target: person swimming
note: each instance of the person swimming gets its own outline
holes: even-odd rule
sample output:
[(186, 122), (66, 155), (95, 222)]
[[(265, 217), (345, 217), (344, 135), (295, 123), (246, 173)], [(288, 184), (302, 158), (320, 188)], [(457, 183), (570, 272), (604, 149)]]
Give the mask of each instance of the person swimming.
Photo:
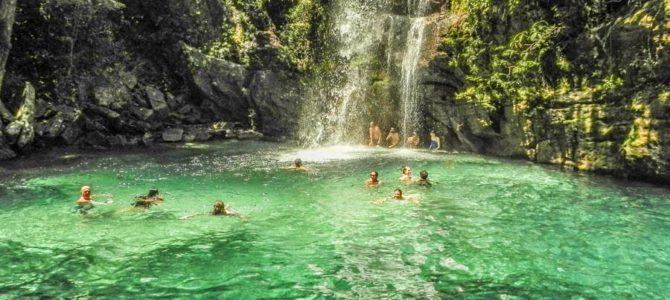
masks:
[(216, 200), (218, 201), (215, 201), (213, 207), (213, 211), (210, 213), (213, 215), (238, 216), (239, 216), (239, 213), (229, 210), (226, 208), (224, 202), (220, 200)]
[[(391, 199), (400, 201), (403, 200), (407, 200), (416, 204), (418, 204), (418, 197), (414, 195), (406, 195), (408, 196), (403, 195), (402, 189), (396, 188), (391, 198)], [(388, 198), (383, 198), (375, 201), (372, 203), (378, 204), (382, 204), (388, 200)]]
[(400, 181), (410, 181), (412, 180), (411, 169), (409, 166), (403, 166), (402, 170), (402, 174), (399, 178)]
[(428, 173), (426, 170), (422, 170), (420, 173), (420, 177), (415, 183), (421, 186), (429, 187), (433, 185), (432, 184), (428, 179)]
[(139, 196), (135, 197), (135, 202), (131, 204), (133, 207), (148, 208), (152, 206), (152, 205), (156, 205), (160, 204), (164, 202), (164, 198), (163, 197), (159, 195), (159, 190), (156, 188), (151, 188), (146, 196)]
[(97, 205), (105, 205), (110, 204), (114, 201), (110, 200), (103, 202), (95, 202), (93, 199), (91, 190), (90, 186), (82, 186), (80, 190), (80, 198), (76, 201), (76, 205), (73, 209), (73, 212), (77, 212), (82, 214), (86, 214), (89, 210), (93, 209)]
[(365, 181), (365, 185), (370, 187), (379, 186), (381, 183), (380, 179), (379, 181), (378, 178), (378, 172), (376, 171), (372, 171), (369, 176), (369, 178)]
[[(218, 200), (214, 202), (212, 211), (208, 214), (210, 215), (217, 216), (236, 216), (241, 217), (240, 214), (227, 208), (226, 207), (224, 202), (220, 200)], [(184, 216), (179, 218), (180, 220), (184, 220), (198, 215), (202, 215), (206, 213), (195, 213), (193, 214)]]

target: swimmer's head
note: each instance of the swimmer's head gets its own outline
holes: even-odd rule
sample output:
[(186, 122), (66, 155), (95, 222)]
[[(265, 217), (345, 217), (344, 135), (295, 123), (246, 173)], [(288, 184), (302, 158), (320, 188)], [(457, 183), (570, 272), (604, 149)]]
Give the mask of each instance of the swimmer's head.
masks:
[(86, 193), (90, 194), (91, 190), (92, 189), (88, 186), (82, 186), (81, 189), (81, 194), (84, 195), (82, 194)]
[(213, 210), (215, 214), (221, 213), (224, 210), (225, 206), (225, 205), (223, 201), (218, 200), (214, 202), (213, 206)]
[(426, 170), (422, 170), (420, 173), (420, 178), (426, 180), (428, 176), (428, 172)]
[(394, 192), (393, 198), (396, 199), (402, 199), (402, 190), (400, 189), (395, 189)]
[(402, 174), (407, 175), (411, 174), (411, 168), (408, 166), (403, 166), (402, 170)]
[(370, 176), (371, 177), (377, 178), (378, 176), (378, 172), (376, 171), (371, 171)]
[(374, 122), (370, 122), (370, 125), (368, 126), (372, 127), (376, 124)]
[(158, 196), (159, 192), (160, 191), (156, 188), (153, 188), (149, 190), (147, 197), (154, 197)]
[(302, 160), (299, 158), (297, 158), (296, 160), (295, 158), (294, 165), (295, 163), (295, 167), (301, 167), (302, 165)]

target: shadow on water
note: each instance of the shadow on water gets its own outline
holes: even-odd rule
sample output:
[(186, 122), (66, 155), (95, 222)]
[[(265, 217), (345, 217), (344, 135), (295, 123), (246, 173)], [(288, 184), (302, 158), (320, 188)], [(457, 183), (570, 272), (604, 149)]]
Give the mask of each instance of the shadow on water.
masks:
[[(109, 259), (94, 245), (78, 248), (42, 248), (24, 245), (11, 241), (0, 242), (3, 269), (0, 273), (0, 294), (18, 298), (74, 298), (79, 297), (112, 298), (122, 294), (128, 297), (158, 297), (186, 297), (194, 293), (219, 292), (242, 288), (230, 280), (241, 274), (238, 270), (240, 265), (234, 263), (248, 258), (258, 237), (242, 229), (237, 229), (229, 232), (211, 232), (189, 239), (177, 239), (169, 241), (169, 245), (153, 248), (149, 245), (137, 252), (128, 252), (123, 259)], [(124, 251), (121, 249), (106, 249), (110, 251)]]

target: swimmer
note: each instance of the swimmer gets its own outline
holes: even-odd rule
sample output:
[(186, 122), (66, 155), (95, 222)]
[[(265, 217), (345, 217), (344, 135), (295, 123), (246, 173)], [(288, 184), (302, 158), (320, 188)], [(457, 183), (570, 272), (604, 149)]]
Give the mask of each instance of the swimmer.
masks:
[(402, 170), (402, 174), (399, 178), (400, 181), (411, 181), (412, 179), (411, 170), (409, 166), (403, 166)]
[(210, 213), (213, 215), (238, 216), (239, 216), (239, 213), (229, 210), (225, 206), (224, 202), (220, 200), (216, 200), (218, 201), (215, 201), (213, 207), (213, 211)]
[(428, 173), (426, 170), (422, 170), (420, 173), (420, 177), (415, 183), (421, 186), (430, 187), (432, 186), (432, 184), (428, 179)]
[(152, 205), (156, 205), (160, 204), (164, 202), (164, 198), (159, 195), (159, 190), (155, 188), (151, 188), (148, 193), (147, 196), (139, 196), (135, 197), (135, 202), (131, 205), (134, 207), (144, 208), (148, 208), (152, 206)]
[[(397, 188), (396, 190), (395, 188), (392, 198), (394, 200), (399, 200), (397, 201), (407, 200), (413, 203), (418, 204), (418, 197), (414, 195), (403, 195), (403, 193), (401, 189)], [(388, 200), (386, 199), (388, 198), (383, 198), (373, 202), (376, 204), (381, 204)]]
[[(212, 212), (208, 213), (209, 215), (218, 216), (236, 216), (241, 217), (240, 214), (227, 208), (226, 207), (223, 201), (219, 200), (218, 200), (214, 202)], [(180, 220), (184, 220), (198, 215), (204, 215), (204, 213), (194, 213), (196, 214), (187, 215), (180, 218)]]
[(114, 201), (109, 200), (105, 202), (95, 202), (91, 194), (91, 188), (88, 186), (82, 186), (80, 190), (80, 198), (76, 201), (76, 205), (73, 210), (80, 213), (85, 214), (95, 206), (93, 205), (107, 205), (112, 203)]
[(376, 171), (372, 171), (369, 176), (369, 178), (365, 181), (365, 185), (369, 187), (375, 187), (380, 185), (381, 183), (382, 182), (378, 180), (378, 172)]
[(284, 169), (293, 170), (299, 172), (306, 172), (310, 170), (311, 169), (306, 168), (300, 158), (296, 158), (294, 161), (294, 165), (287, 167), (283, 167), (280, 169)]

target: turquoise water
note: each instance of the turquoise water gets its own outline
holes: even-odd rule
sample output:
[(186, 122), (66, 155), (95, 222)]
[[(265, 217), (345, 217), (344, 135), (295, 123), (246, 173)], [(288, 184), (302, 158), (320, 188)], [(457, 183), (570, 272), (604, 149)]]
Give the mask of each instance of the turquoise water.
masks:
[[(0, 298), (219, 298), (242, 299), (269, 298), (343, 298), (388, 299), (417, 298), (603, 298), (670, 298), (666, 280), (670, 272), (670, 194), (667, 189), (565, 173), (526, 163), (512, 162), (470, 155), (343, 147), (302, 150), (276, 144), (252, 142), (230, 142), (143, 153), (118, 153), (113, 156), (76, 158), (70, 163), (6, 173), (0, 181)], [(98, 201), (113, 200), (111, 205), (97, 207), (87, 215), (69, 213), (83, 184), (90, 184)], [(160, 188), (166, 203), (148, 210), (128, 210), (133, 196), (145, 194), (150, 187)], [(403, 164), (410, 165), (416, 176), (424, 168), (434, 183), (431, 189), (397, 182)], [(241, 214), (242, 218), (200, 215), (183, 221), (178, 218), (195, 213), (206, 213), (218, 198)], [(396, 186), (418, 199), (418, 203), (390, 200), (380, 205), (372, 202), (391, 195)], [(298, 156), (313, 170), (303, 174), (281, 169)], [(362, 184), (372, 169), (379, 170), (382, 187), (366, 189)]]

